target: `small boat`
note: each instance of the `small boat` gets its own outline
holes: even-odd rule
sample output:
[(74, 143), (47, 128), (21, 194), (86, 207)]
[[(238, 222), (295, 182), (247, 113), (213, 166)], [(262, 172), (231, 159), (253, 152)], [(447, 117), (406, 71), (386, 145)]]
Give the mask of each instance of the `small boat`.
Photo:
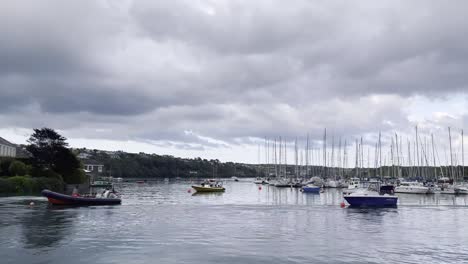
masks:
[(42, 195), (46, 197), (51, 204), (56, 205), (84, 206), (107, 205), (116, 205), (121, 204), (121, 199), (117, 197), (115, 198), (102, 198), (82, 196), (75, 196), (67, 195), (51, 191), (46, 189), (42, 191)]
[(454, 185), (445, 185), (441, 187), (440, 188), (440, 194), (456, 194), (455, 189), (453, 186)]
[(395, 193), (402, 193), (421, 194), (427, 194), (429, 191), (429, 187), (424, 186), (422, 183), (416, 182), (401, 182), (399, 186), (395, 187)]
[(141, 184), (145, 183), (145, 181), (141, 180), (137, 181), (136, 182), (136, 183)]
[(279, 179), (273, 184), (275, 187), (282, 188), (292, 187), (293, 183), (290, 179), (285, 178), (281, 178)]
[(338, 186), (337, 182), (333, 180), (330, 180), (326, 182), (325, 186), (328, 188), (337, 188)]
[(321, 187), (310, 184), (308, 184), (306, 185), (301, 188), (302, 192), (307, 193), (320, 193)]
[(468, 194), (468, 188), (464, 186), (457, 186), (454, 188), (455, 194), (460, 195), (464, 195)]
[(230, 178), (237, 182), (240, 180), (235, 176), (234, 176)]
[(111, 188), (113, 184), (112, 183), (112, 182), (100, 180), (96, 180), (98, 181), (93, 181), (90, 185), (90, 187), (97, 188)]
[(255, 184), (269, 184), (268, 180), (263, 178), (257, 177), (254, 181)]
[(358, 178), (351, 178), (347, 188), (343, 191), (343, 194), (350, 194), (354, 192), (359, 189), (360, 185), (360, 179)]
[(349, 203), (351, 207), (396, 207), (398, 200), (398, 196), (389, 194), (382, 194), (376, 190), (380, 190), (380, 186), (377, 184), (372, 184), (366, 189), (360, 189), (350, 194), (343, 196), (345, 200)]
[(214, 183), (209, 181), (206, 181), (199, 185), (194, 185), (191, 187), (197, 191), (195, 192), (224, 192), (225, 190), (225, 189), (220, 182), (218, 182)]

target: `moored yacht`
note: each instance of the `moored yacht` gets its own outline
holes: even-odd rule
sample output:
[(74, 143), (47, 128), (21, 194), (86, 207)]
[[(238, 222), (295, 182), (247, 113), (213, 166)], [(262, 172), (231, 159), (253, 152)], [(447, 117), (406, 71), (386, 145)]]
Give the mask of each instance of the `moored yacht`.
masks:
[(292, 181), (286, 178), (281, 178), (277, 180), (274, 184), (275, 187), (292, 187), (293, 184)]
[(352, 193), (357, 190), (360, 186), (360, 179), (358, 178), (351, 178), (348, 184), (348, 186), (343, 192), (344, 194), (348, 194)]
[(429, 187), (424, 186), (422, 183), (416, 182), (401, 182), (400, 185), (396, 186), (395, 189), (395, 193), (402, 193), (421, 194), (427, 194), (429, 191)]
[(263, 178), (259, 177), (257, 177), (254, 181), (255, 184), (269, 184), (268, 179)]
[(468, 193), (468, 188), (464, 186), (460, 185), (459, 186), (455, 186), (454, 188), (455, 194), (460, 195), (467, 195)]

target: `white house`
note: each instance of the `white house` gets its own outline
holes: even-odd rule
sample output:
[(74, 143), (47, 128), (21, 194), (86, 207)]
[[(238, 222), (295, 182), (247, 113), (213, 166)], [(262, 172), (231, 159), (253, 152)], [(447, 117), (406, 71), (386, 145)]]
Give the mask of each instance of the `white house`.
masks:
[(85, 171), (86, 173), (91, 174), (95, 176), (104, 176), (106, 172), (104, 165), (92, 160), (84, 160), (83, 162)]
[(0, 157), (16, 157), (16, 145), (15, 145), (0, 137)]

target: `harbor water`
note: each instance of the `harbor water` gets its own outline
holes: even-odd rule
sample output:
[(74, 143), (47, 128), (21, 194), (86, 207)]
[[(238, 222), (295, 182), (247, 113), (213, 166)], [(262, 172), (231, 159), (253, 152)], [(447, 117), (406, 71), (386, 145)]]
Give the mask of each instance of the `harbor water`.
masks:
[[(319, 194), (305, 194), (296, 189), (254, 185), (251, 180), (242, 179), (238, 182), (225, 180), (226, 193), (198, 194), (189, 191), (192, 182), (177, 180), (141, 183), (123, 183), (115, 188), (122, 193), (123, 204), (118, 206), (86, 207), (50, 207), (44, 197), (0, 197), (0, 264), (16, 263), (175, 263), (408, 263), (463, 263), (468, 261), (468, 196), (403, 194), (399, 196), (398, 208), (371, 209), (341, 208), (342, 195), (339, 189), (329, 189)], [(28, 206), (32, 200), (36, 205)]]

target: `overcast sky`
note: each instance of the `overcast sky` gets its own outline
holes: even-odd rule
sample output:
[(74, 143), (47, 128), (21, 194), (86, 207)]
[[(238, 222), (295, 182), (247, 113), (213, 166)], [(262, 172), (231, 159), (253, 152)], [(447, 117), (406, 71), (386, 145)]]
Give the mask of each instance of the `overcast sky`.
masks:
[(395, 132), (407, 136), (412, 135), (417, 124), (424, 136), (434, 132), (440, 145), (445, 145), (449, 125), (458, 136), (468, 121), (468, 23), (466, 16), (468, 1), (263, 1), (259, 0), (163, 1), (45, 1), (1, 1), (0, 6), (0, 135), (15, 143), (24, 143), (33, 128), (50, 127), (58, 130), (70, 140), (71, 146), (195, 157), (217, 158), (224, 161), (258, 162), (257, 145), (261, 138), (280, 136), (292, 141), (296, 137), (303, 140), (307, 132), (316, 145), (322, 139), (324, 127), (331, 135), (352, 141), (364, 135), (366, 144), (373, 146), (379, 130), (385, 135), (385, 145)]

